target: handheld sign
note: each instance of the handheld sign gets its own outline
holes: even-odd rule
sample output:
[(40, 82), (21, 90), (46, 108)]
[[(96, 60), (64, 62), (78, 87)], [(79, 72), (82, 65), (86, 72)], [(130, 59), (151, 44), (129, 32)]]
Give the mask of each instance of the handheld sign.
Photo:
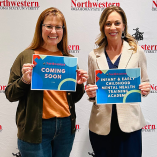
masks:
[(97, 91), (96, 92), (96, 100), (97, 104), (109, 104), (124, 103), (128, 103), (141, 102), (141, 92), (139, 89), (139, 85), (141, 81), (141, 75), (140, 68), (136, 68), (132, 69), (118, 69), (100, 70), (96, 70), (95, 72), (96, 80), (96, 84), (98, 87)]
[(75, 91), (76, 89), (76, 78), (77, 62), (77, 58), (75, 57), (68, 57), (58, 56), (40, 55), (35, 55), (37, 54), (33, 55), (33, 64), (35, 64), (35, 66), (33, 69), (32, 74), (31, 89), (34, 90), (54, 90), (71, 91)]

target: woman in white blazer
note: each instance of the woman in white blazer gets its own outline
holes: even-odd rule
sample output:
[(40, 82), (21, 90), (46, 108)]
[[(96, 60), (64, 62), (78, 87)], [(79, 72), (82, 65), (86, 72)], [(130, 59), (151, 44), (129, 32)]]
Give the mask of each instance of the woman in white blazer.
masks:
[(89, 97), (89, 100), (93, 102), (93, 105), (90, 118), (89, 125), (89, 131), (90, 141), (96, 157), (141, 157), (142, 153), (142, 142), (141, 133), (142, 127), (146, 125), (139, 103), (115, 104), (109, 104), (97, 105), (95, 99), (97, 87), (95, 84), (95, 70), (100, 69), (104, 70), (105, 69), (117, 68), (121, 69), (128, 68), (141, 68), (141, 82), (142, 82), (139, 86), (142, 95), (148, 95), (150, 91), (150, 86), (148, 77), (146, 69), (146, 58), (143, 50), (138, 46), (136, 41), (127, 31), (127, 21), (126, 16), (124, 12), (120, 7), (114, 6), (110, 6), (103, 11), (101, 15), (99, 23), (100, 27), (100, 35), (96, 42), (97, 48), (90, 52), (88, 59), (88, 75), (89, 75), (86, 88), (86, 92)]

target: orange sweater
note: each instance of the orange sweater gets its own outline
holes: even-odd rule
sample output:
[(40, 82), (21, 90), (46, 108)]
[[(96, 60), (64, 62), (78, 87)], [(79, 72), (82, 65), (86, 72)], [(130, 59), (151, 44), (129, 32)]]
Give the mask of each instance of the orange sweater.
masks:
[[(67, 100), (66, 91), (60, 91), (48, 90), (44, 90), (43, 101), (43, 113), (42, 117), (43, 119), (47, 119), (55, 117), (66, 117), (70, 116), (69, 106)], [(54, 52), (49, 51), (43, 48), (40, 48), (35, 50), (35, 54), (49, 55), (58, 56), (63, 56), (61, 52), (60, 51)]]

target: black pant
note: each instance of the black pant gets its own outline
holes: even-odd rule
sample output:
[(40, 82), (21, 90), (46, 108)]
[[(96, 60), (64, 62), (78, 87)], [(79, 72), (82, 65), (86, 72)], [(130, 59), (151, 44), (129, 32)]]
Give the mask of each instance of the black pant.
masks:
[(142, 155), (142, 141), (141, 130), (136, 131), (131, 133), (126, 133), (122, 132), (119, 126), (117, 116), (116, 106), (115, 103), (112, 107), (111, 127), (111, 130), (109, 134), (107, 135), (99, 135), (90, 131), (89, 132), (90, 140), (94, 153), (95, 153), (95, 157), (141, 157)]

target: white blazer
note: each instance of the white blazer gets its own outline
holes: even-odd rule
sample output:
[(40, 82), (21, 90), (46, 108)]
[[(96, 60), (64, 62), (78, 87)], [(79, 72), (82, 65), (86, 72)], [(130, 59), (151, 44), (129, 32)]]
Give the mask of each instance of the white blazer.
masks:
[[(118, 120), (120, 128), (123, 132), (132, 132), (140, 129), (144, 126), (146, 125), (139, 103), (128, 103), (124, 104), (116, 104)], [(108, 104), (98, 105), (94, 102), (92, 107), (90, 119), (89, 124), (89, 130), (93, 132), (100, 135), (105, 135), (109, 134), (110, 130), (111, 117), (112, 111), (112, 104)], [(130, 50), (131, 47), (129, 45), (125, 40), (123, 43), (121, 58), (120, 59), (118, 68), (120, 69), (129, 68), (136, 68), (140, 67), (141, 69), (141, 82), (149, 82), (148, 76), (146, 70), (146, 58), (143, 50), (138, 45), (137, 52), (133, 54), (133, 50)], [(104, 70), (105, 69), (109, 69), (105, 54), (104, 52), (104, 48), (101, 49), (97, 51), (94, 50), (89, 54), (88, 59), (88, 73), (89, 77), (87, 81), (87, 84), (95, 84), (95, 71), (96, 69), (100, 69)]]

